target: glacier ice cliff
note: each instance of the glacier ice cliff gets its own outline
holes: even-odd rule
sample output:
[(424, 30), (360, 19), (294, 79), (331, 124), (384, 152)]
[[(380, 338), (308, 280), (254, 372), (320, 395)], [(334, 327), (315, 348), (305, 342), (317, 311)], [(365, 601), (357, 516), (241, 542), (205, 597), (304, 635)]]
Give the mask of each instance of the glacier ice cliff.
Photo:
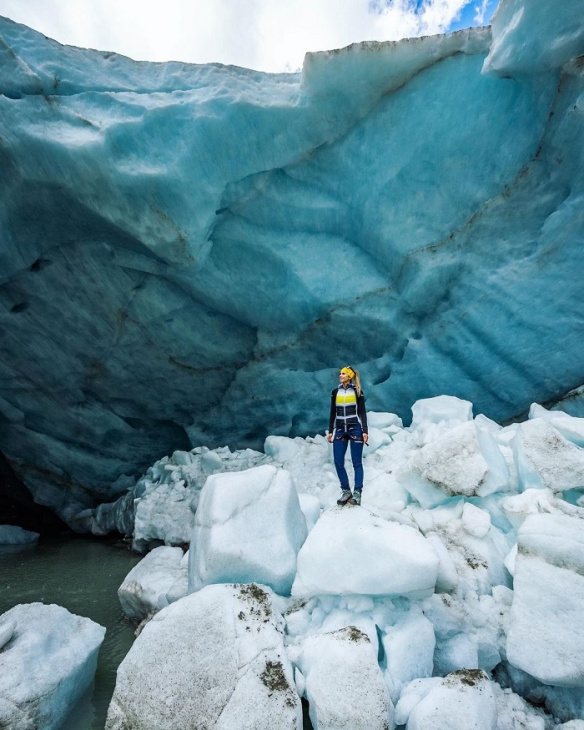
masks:
[(302, 74), (270, 75), (233, 67), (135, 62), (115, 54), (65, 47), (5, 18), (0, 25), (0, 449), (36, 498), (70, 521), (82, 509), (115, 499), (149, 463), (166, 453), (200, 444), (258, 446), (269, 432), (292, 436), (325, 429), (327, 394), (339, 363), (349, 361), (362, 370), (370, 408), (405, 415), (414, 400), (447, 392), (474, 402), (476, 409), (500, 421), (520, 415), (532, 401), (552, 402), (584, 383), (582, 327), (584, 204), (584, 33), (577, 2), (566, 2), (548, 18), (545, 3), (504, 0), (490, 28), (391, 43), (362, 43), (337, 51), (307, 54)]

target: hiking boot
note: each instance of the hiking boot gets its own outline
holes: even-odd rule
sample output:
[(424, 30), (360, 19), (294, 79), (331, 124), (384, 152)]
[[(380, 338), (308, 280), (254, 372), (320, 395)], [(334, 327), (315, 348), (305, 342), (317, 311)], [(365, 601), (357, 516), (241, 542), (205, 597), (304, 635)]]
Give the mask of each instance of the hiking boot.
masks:
[(361, 490), (354, 489), (356, 490), (353, 493), (352, 497), (350, 500), (350, 504), (355, 505), (360, 505), (361, 503)]
[(337, 505), (341, 506), (346, 504), (351, 500), (352, 496), (351, 490), (349, 489), (343, 489), (342, 492), (341, 496), (337, 501)]

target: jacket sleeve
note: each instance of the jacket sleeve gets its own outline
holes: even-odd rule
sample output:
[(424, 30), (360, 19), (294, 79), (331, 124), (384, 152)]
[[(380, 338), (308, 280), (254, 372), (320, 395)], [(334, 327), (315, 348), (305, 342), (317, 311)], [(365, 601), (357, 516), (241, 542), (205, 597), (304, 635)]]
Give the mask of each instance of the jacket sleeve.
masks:
[(362, 427), (363, 433), (368, 433), (367, 417), (365, 405), (365, 396), (363, 392), (357, 399), (357, 413), (361, 423)]
[(329, 421), (328, 432), (333, 434), (334, 429), (334, 425), (336, 418), (336, 394), (337, 390), (333, 389), (331, 393), (331, 401), (330, 408)]

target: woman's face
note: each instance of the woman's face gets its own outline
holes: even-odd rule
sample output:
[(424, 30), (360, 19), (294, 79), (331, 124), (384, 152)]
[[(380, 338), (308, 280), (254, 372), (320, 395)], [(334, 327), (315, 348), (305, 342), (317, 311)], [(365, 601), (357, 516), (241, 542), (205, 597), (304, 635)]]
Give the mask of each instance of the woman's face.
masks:
[(339, 375), (339, 380), (341, 384), (342, 385), (343, 385), (347, 384), (350, 380), (349, 376), (345, 373), (340, 372)]

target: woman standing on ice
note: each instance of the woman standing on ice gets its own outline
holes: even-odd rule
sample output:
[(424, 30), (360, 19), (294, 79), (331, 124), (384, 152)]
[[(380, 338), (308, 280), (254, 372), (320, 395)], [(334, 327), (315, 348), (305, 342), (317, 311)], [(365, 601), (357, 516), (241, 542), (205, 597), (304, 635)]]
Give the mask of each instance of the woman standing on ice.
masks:
[[(340, 482), (342, 494), (337, 504), (342, 505), (349, 503), (356, 505), (361, 504), (361, 494), (363, 486), (363, 471), (362, 458), (363, 446), (368, 440), (368, 431), (365, 404), (365, 396), (361, 389), (359, 373), (353, 367), (347, 366), (341, 369), (339, 375), (340, 385), (332, 390), (331, 395), (329, 426), (326, 439), (333, 444), (334, 463)], [(353, 495), (350, 489), (347, 472), (344, 465), (345, 457), (349, 441), (351, 449), (351, 457), (355, 475), (355, 485)]]

